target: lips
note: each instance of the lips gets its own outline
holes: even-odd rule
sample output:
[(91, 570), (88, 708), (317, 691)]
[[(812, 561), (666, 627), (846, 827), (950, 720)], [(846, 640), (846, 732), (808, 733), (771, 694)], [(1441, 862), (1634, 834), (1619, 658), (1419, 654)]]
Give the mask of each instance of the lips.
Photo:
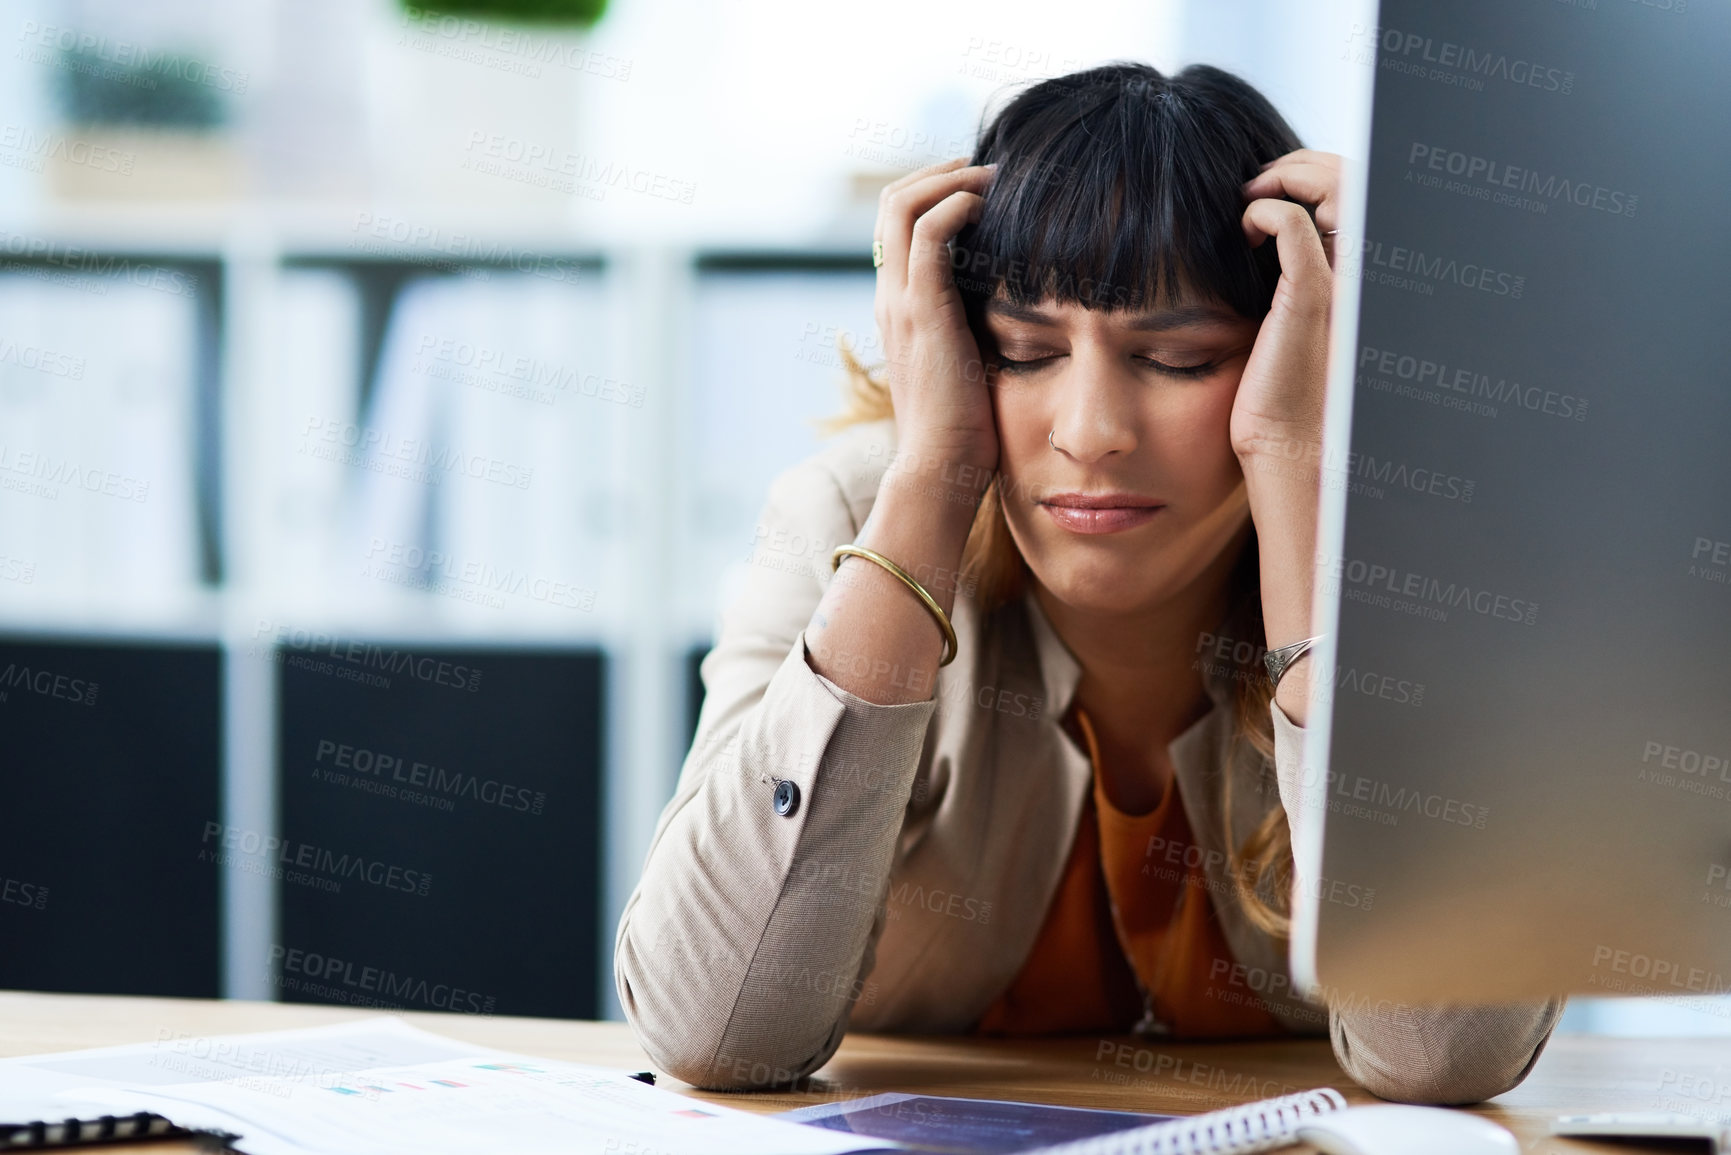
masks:
[(1073, 532), (1088, 534), (1101, 534), (1119, 532), (1145, 524), (1158, 515), (1165, 505), (1150, 499), (1125, 493), (1086, 494), (1066, 493), (1051, 496), (1039, 503), (1058, 525)]

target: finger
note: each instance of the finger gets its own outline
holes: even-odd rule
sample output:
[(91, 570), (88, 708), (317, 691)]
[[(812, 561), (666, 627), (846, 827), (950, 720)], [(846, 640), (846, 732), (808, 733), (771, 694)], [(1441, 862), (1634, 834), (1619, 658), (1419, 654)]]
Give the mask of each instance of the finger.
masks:
[[(894, 180), (880, 190), (879, 209), (874, 226), (874, 241), (881, 242), (884, 237), (887, 204), (892, 195), (929, 177), (956, 171), (968, 164), (968, 156), (960, 156), (923, 167)], [(890, 275), (878, 275), (874, 295), (874, 314), (880, 333), (887, 340), (890, 321), (890, 298), (904, 289), (906, 278), (903, 250), (898, 249), (895, 253), (897, 271)], [(885, 266), (891, 264), (891, 253), (885, 252)]]
[(1276, 242), (1282, 280), (1291, 282), (1295, 305), (1301, 309), (1317, 307), (1326, 308), (1331, 278), (1331, 268), (1318, 235), (1303, 207), (1287, 201), (1260, 199), (1251, 203), (1243, 215), (1242, 222), (1247, 237), (1254, 248), (1272, 236)]
[(882, 240), (882, 221), (883, 207), (890, 195), (902, 188), (934, 174), (955, 170), (967, 164), (969, 157), (961, 156), (921, 168), (898, 178), (880, 189), (878, 221), (874, 227), (874, 240)]
[[(896, 179), (880, 189), (879, 208), (874, 225), (873, 243), (884, 241), (885, 206), (890, 196), (901, 188), (932, 175), (955, 170), (967, 164), (968, 156), (960, 156), (923, 167)], [(894, 279), (893, 287), (889, 278), (879, 276), (874, 297), (874, 310), (881, 334), (887, 332), (888, 316), (888, 291), (892, 288), (898, 290), (905, 282), (905, 271)]]
[(1337, 194), (1341, 177), (1339, 170), (1327, 166), (1305, 163), (1295, 163), (1267, 169), (1243, 184), (1241, 188), (1249, 198), (1285, 195), (1317, 201)]
[(1307, 164), (1294, 164), (1267, 170), (1243, 185), (1242, 190), (1247, 199), (1286, 198), (1311, 208), (1319, 230), (1327, 231), (1338, 227), (1339, 175), (1336, 171), (1320, 166)]
[(1259, 166), (1264, 171), (1272, 167), (1293, 163), (1307, 163), (1320, 164), (1338, 169), (1342, 159), (1339, 154), (1313, 149), (1301, 148), (1292, 151)]
[(952, 171), (936, 173), (904, 186), (886, 198), (880, 216), (883, 228), (884, 264), (878, 269), (880, 283), (887, 283), (892, 291), (906, 286), (910, 245), (915, 221), (940, 201), (957, 191), (984, 192), (995, 169), (985, 166), (970, 166)]
[(922, 315), (933, 316), (948, 300), (948, 291), (953, 281), (948, 243), (963, 226), (978, 219), (984, 205), (983, 197), (971, 191), (956, 191), (947, 196), (921, 215), (914, 227), (910, 250), (909, 292)]

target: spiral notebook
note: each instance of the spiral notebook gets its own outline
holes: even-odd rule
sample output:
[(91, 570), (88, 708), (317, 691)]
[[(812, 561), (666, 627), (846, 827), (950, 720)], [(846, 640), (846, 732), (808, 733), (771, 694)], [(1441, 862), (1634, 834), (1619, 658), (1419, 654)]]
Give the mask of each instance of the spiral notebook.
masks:
[(878, 1139), (901, 1150), (959, 1155), (1247, 1155), (1298, 1143), (1298, 1130), (1312, 1119), (1347, 1107), (1344, 1098), (1334, 1089), (1323, 1088), (1191, 1117), (1173, 1117), (1047, 1106), (1037, 1104), (889, 1093), (846, 1103), (823, 1104), (786, 1113), (779, 1118)]
[(1344, 1097), (1329, 1087), (1306, 1092), (1041, 1149), (1041, 1155), (1248, 1155), (1298, 1143), (1298, 1129), (1315, 1117), (1346, 1108)]

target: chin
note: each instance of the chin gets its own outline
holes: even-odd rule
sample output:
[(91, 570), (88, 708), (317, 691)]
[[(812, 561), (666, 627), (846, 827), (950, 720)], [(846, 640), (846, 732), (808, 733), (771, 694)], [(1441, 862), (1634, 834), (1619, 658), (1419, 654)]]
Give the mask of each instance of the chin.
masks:
[(1117, 559), (1035, 556), (1025, 555), (1034, 578), (1061, 602), (1078, 610), (1110, 614), (1128, 614), (1158, 603), (1175, 592), (1161, 559), (1138, 555)]

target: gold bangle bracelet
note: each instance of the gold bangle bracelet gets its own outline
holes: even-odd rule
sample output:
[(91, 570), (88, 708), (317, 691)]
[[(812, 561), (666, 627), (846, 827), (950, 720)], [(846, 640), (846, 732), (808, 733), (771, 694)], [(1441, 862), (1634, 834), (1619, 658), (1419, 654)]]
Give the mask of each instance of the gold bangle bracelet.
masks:
[(848, 544), (836, 547), (831, 555), (832, 573), (837, 570), (842, 559), (847, 556), (858, 556), (874, 562), (894, 575), (910, 588), (921, 600), (936, 620), (943, 634), (945, 647), (945, 652), (939, 663), (940, 668), (950, 663), (957, 656), (958, 644), (956, 635), (947, 616), (937, 602), (923, 586), (898, 565), (883, 555), (867, 548)]

